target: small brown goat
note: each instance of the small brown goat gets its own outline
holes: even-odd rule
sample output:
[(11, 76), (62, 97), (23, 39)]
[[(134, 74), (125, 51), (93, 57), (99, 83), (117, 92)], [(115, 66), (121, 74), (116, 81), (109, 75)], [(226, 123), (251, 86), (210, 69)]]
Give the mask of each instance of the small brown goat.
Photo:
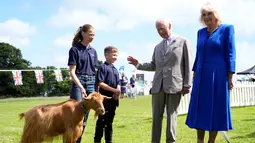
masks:
[(63, 136), (63, 143), (75, 143), (78, 138), (82, 135), (83, 123), (84, 114), (91, 109), (95, 110), (95, 115), (103, 115), (105, 111), (103, 104), (103, 99), (108, 99), (112, 98), (102, 95), (97, 92), (93, 92), (88, 96), (84, 98), (84, 100), (79, 101), (70, 99), (64, 102), (55, 104), (40, 105), (33, 108), (24, 113), (19, 114), (20, 119), (25, 118), (25, 122), (23, 130), (23, 134), (21, 138), (21, 143), (40, 143), (44, 141), (52, 141), (54, 137), (61, 135)]

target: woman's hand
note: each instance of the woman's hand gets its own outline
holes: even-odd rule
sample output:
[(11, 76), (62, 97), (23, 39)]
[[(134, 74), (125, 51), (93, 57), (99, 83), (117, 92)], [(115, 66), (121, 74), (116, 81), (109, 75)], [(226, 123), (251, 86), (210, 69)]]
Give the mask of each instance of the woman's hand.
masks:
[(233, 73), (228, 73), (228, 89), (231, 90), (233, 89), (234, 85), (233, 84), (233, 80), (232, 82), (233, 78)]
[(232, 80), (229, 79), (228, 82), (228, 89), (231, 90), (232, 90), (234, 86)]

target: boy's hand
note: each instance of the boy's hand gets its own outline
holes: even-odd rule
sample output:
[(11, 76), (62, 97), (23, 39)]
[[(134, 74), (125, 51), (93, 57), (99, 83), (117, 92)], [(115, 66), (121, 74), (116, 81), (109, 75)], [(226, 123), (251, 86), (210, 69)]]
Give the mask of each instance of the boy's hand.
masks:
[(119, 99), (119, 95), (118, 95), (114, 93), (113, 96), (114, 100), (118, 100)]
[(119, 89), (115, 89), (115, 92), (113, 93), (113, 97), (116, 101), (118, 99), (121, 93), (121, 91)]
[(118, 95), (122, 94), (121, 93), (120, 89), (115, 89), (115, 92), (114, 93)]

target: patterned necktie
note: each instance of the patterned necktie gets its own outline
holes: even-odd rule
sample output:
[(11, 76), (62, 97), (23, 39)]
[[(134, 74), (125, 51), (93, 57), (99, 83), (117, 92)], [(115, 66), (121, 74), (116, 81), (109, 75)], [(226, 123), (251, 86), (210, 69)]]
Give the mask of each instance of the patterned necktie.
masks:
[(167, 51), (168, 47), (168, 42), (167, 44), (168, 40), (166, 39), (164, 39), (164, 48), (163, 46), (164, 55)]

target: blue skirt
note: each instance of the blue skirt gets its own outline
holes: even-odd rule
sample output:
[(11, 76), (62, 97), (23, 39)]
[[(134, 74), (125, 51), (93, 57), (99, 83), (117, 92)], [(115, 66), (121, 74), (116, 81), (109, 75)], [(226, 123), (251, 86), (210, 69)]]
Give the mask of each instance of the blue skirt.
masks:
[(227, 73), (226, 69), (224, 65), (217, 65), (210, 63), (204, 63), (203, 70), (197, 71), (193, 81), (193, 85), (188, 113), (186, 121), (186, 124), (191, 128), (199, 129), (203, 130), (212, 131), (226, 131), (232, 129), (231, 113), (230, 102), (230, 94), (228, 88), (228, 84)]

